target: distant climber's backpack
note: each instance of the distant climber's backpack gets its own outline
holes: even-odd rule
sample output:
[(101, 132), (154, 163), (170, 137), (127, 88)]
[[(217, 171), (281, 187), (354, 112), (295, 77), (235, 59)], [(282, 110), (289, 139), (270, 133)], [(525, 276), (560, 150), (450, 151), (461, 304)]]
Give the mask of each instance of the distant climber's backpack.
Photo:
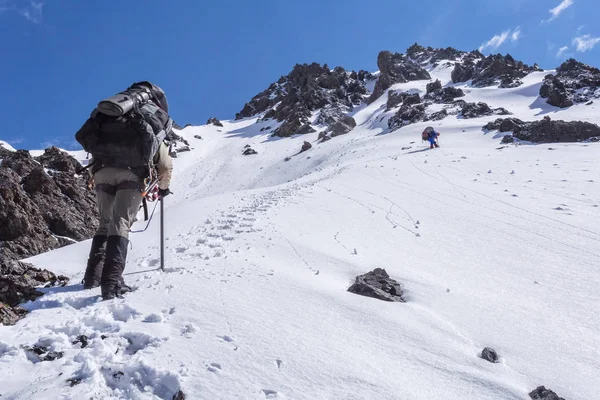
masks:
[(422, 141), (426, 141), (430, 138), (429, 137), (430, 132), (434, 131), (434, 128), (430, 127), (427, 127), (422, 133)]
[(76, 134), (76, 139), (87, 152), (91, 154), (96, 168), (107, 166), (121, 168), (134, 168), (150, 166), (153, 158), (161, 143), (172, 130), (172, 121), (168, 114), (168, 104), (164, 91), (159, 87), (148, 82), (139, 82), (134, 84), (125, 91), (118, 94), (99, 103), (89, 118)]

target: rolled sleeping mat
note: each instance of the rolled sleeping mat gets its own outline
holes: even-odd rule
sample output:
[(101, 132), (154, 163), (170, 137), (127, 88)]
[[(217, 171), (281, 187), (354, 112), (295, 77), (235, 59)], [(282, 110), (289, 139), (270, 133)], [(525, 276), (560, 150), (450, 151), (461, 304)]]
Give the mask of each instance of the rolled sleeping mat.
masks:
[(131, 94), (131, 93), (122, 92), (100, 102), (97, 107), (98, 111), (104, 114), (117, 117), (125, 114), (135, 107), (134, 106), (148, 100), (151, 96), (145, 92)]

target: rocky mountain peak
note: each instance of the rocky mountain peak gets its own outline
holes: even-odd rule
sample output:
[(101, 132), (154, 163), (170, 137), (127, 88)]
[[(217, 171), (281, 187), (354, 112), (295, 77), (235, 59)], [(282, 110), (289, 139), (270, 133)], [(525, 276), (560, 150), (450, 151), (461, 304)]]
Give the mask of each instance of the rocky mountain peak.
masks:
[(570, 58), (558, 67), (555, 74), (549, 74), (544, 78), (544, 82), (540, 89), (540, 96), (547, 99), (547, 103), (554, 106), (562, 108), (570, 107), (576, 103), (586, 103), (595, 98), (600, 98), (600, 70)]
[(427, 80), (431, 79), (429, 72), (416, 62), (403, 53), (393, 53), (386, 50), (379, 53), (377, 60), (377, 64), (379, 68), (380, 73), (374, 89), (368, 101), (369, 104), (377, 99), (389, 88), (393, 85), (398, 83), (402, 83), (419, 80)]
[(347, 71), (341, 67), (337, 67), (332, 70), (326, 65), (313, 64), (297, 64), (289, 74), (280, 78), (276, 83), (271, 84), (269, 88), (255, 96), (240, 112), (236, 114), (236, 119), (250, 117), (265, 113), (263, 119), (272, 118), (282, 123), (274, 132), (275, 136), (286, 137), (298, 133), (306, 133), (314, 131), (308, 122), (313, 111), (326, 108), (342, 109), (346, 112), (362, 102), (368, 92), (365, 86), (365, 82), (372, 79), (372, 75), (365, 71)]

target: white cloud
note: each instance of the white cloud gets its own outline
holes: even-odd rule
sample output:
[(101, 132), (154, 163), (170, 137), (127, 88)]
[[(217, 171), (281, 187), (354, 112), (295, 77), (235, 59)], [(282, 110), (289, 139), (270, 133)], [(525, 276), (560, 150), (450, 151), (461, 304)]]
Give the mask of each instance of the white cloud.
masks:
[(565, 53), (568, 49), (569, 51), (569, 46), (563, 46), (557, 51), (556, 56), (557, 58), (561, 58)]
[(518, 41), (520, 39), (521, 35), (521, 27), (517, 27), (512, 33), (511, 36), (511, 40), (514, 42)]
[(14, 4), (13, 5), (14, 1), (6, 1), (0, 0), (0, 13), (9, 11), (10, 12), (14, 12), (20, 15), (29, 21), (35, 24), (41, 24), (43, 19), (43, 9), (44, 3), (41, 1), (29, 1), (24, 5), (20, 4)]
[(41, 2), (30, 1), (29, 7), (17, 10), (21, 15), (31, 22), (39, 25), (42, 21), (42, 9), (44, 4)]
[(552, 21), (558, 18), (560, 15), (562, 13), (568, 8), (574, 4), (574, 0), (563, 0), (558, 6), (549, 10), (550, 14), (551, 12), (551, 17), (546, 21), (548, 22)]
[(485, 49), (490, 48), (493, 50), (497, 49), (509, 39), (514, 42), (518, 41), (521, 36), (521, 29), (522, 28), (518, 27), (511, 31), (510, 29), (503, 32), (494, 36), (489, 40), (485, 43), (480, 46), (479, 51), (483, 52)]
[(594, 48), (600, 41), (600, 37), (593, 37), (589, 34), (587, 34), (582, 36), (574, 38), (572, 42), (573, 46), (575, 46), (577, 51), (582, 52), (588, 51)]

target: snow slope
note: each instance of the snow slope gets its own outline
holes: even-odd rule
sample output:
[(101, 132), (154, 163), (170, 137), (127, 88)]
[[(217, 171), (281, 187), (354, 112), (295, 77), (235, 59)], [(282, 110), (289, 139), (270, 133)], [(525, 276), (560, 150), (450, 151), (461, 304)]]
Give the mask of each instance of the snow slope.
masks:
[[(259, 130), (270, 124), (252, 119), (224, 122), (224, 127), (190, 127), (180, 132), (195, 149), (178, 157), (171, 195), (165, 201), (167, 271), (158, 273), (158, 216), (144, 233), (133, 234), (125, 279), (138, 289), (120, 301), (99, 302), (99, 290), (83, 291), (80, 283), (90, 242), (80, 243), (29, 259), (36, 265), (72, 277), (70, 286), (45, 290), (48, 294), (24, 306), (33, 312), (14, 327), (0, 327), (0, 396), (5, 399), (170, 399), (180, 389), (191, 399), (526, 399), (532, 389), (544, 384), (569, 400), (597, 399), (600, 382), (600, 295), (597, 289), (600, 233), (600, 165), (596, 143), (499, 146), (499, 137), (480, 128), (495, 117), (464, 120), (453, 117), (434, 123), (441, 133), (441, 148), (430, 152), (419, 140), (424, 124), (410, 125), (392, 133), (387, 132), (385, 97), (353, 113), (359, 127), (347, 135), (316, 145), (317, 134), (278, 140)], [(595, 104), (557, 111), (536, 98), (543, 74), (533, 73), (516, 89), (479, 89), (461, 85), (468, 101), (484, 101), (493, 107), (504, 107), (525, 121), (544, 117), (600, 122)], [(387, 303), (346, 292), (355, 276), (380, 266), (405, 285), (407, 304)], [(59, 360), (39, 362), (21, 346), (38, 344), (65, 353)], [(502, 362), (493, 365), (477, 356), (486, 345), (498, 350)], [(424, 92), (426, 82), (411, 82), (390, 88)], [(439, 66), (431, 75), (449, 84), (449, 70)], [(312, 150), (295, 156), (305, 139), (314, 143)], [(240, 155), (247, 143), (260, 153), (253, 156)], [(81, 334), (90, 338), (88, 347), (73, 343)]]

